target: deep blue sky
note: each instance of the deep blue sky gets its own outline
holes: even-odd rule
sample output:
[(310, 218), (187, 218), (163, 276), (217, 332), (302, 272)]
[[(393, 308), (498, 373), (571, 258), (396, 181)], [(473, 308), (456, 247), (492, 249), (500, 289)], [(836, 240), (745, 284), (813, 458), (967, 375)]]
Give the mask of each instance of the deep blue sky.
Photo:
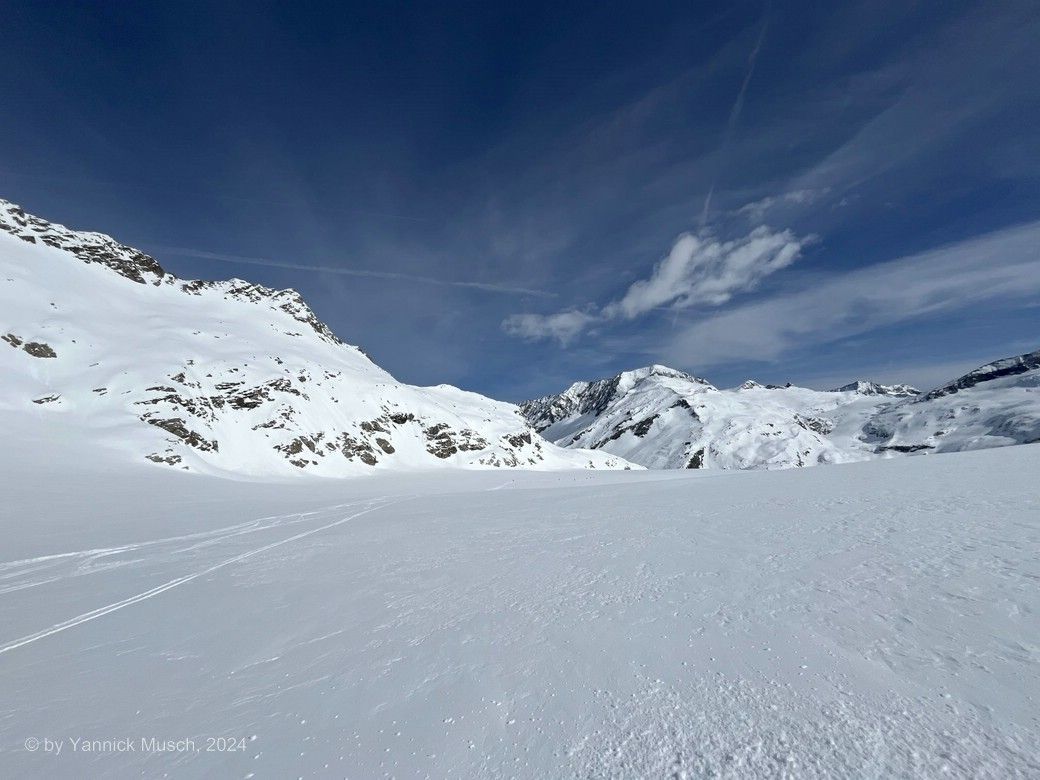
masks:
[(571, 382), (657, 361), (691, 370), (725, 386), (749, 377), (826, 387), (860, 376), (933, 385), (983, 361), (1040, 347), (1040, 17), (1035, 2), (471, 3), (40, 3), (7, 4), (0, 27), (0, 196), (69, 226), (105, 232), (152, 253), (180, 277), (241, 277), (278, 287), (294, 286), (338, 333), (403, 380), (425, 384), (447, 382), (510, 400), (557, 390)]

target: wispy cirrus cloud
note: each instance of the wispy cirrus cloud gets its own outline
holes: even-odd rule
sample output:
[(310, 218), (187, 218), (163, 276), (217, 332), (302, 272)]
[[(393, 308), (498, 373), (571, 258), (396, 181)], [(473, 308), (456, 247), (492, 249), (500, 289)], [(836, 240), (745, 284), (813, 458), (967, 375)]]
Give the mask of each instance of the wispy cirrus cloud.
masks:
[(777, 359), (794, 349), (831, 342), (901, 322), (928, 318), (1002, 301), (1018, 306), (1040, 294), (1040, 220), (935, 249), (825, 278), (802, 291), (740, 306), (689, 325), (661, 349), (663, 359), (686, 365), (711, 366), (735, 359), (766, 361)]
[(667, 255), (655, 265), (649, 276), (633, 283), (622, 297), (598, 309), (571, 309), (549, 314), (515, 314), (502, 321), (503, 329), (509, 334), (530, 340), (555, 340), (565, 346), (596, 322), (621, 319), (632, 320), (659, 308), (688, 309), (696, 306), (713, 307), (729, 302), (735, 295), (754, 289), (762, 279), (787, 267), (797, 260), (803, 248), (814, 240), (813, 236), (799, 237), (789, 230), (776, 231), (762, 225), (744, 236), (724, 242), (706, 231), (680, 234)]
[(803, 247), (811, 241), (811, 237), (798, 238), (790, 230), (776, 231), (762, 225), (740, 239), (721, 241), (704, 232), (698, 235), (687, 233), (679, 236), (668, 255), (657, 264), (649, 277), (633, 283), (621, 299), (604, 307), (602, 314), (608, 318), (621, 317), (632, 319), (659, 307), (668, 305), (682, 309), (701, 304), (717, 306), (727, 302), (735, 295), (752, 289), (764, 278), (792, 264), (798, 257)]
[(779, 195), (770, 195), (748, 203), (732, 212), (733, 214), (746, 217), (753, 223), (760, 223), (768, 212), (779, 206), (795, 206), (810, 205), (826, 194), (830, 190), (827, 188), (817, 190), (805, 189), (790, 190)]
[(563, 346), (567, 346), (588, 327), (600, 318), (594, 314), (572, 309), (546, 315), (529, 313), (511, 315), (503, 321), (502, 326), (506, 333), (530, 340), (555, 340)]

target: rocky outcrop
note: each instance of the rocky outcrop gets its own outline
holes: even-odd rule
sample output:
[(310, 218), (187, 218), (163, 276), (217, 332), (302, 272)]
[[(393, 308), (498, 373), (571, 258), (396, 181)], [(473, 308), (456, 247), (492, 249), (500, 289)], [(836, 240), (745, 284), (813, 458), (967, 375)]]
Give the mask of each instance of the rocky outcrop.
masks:
[(1040, 351), (990, 363), (925, 395), (906, 384), (887, 385), (860, 380), (826, 392), (790, 385), (763, 385), (750, 379), (732, 390), (721, 390), (684, 372), (653, 366), (595, 382), (578, 382), (559, 395), (540, 398), (520, 405), (529, 420), (547, 439), (563, 446), (586, 447), (615, 454), (650, 468), (785, 468), (884, 457), (1008, 445), (1040, 441), (1040, 355)]
[(36, 342), (32, 341), (26, 342), (14, 334), (8, 333), (0, 337), (3, 341), (7, 342), (10, 346), (16, 348), (21, 347), (23, 351), (33, 357), (42, 358), (55, 358), (57, 355), (53, 348), (48, 344), (41, 342)]
[(906, 384), (884, 385), (879, 383), (863, 380), (857, 380), (830, 391), (833, 392), (845, 392), (856, 393), (860, 395), (873, 396), (908, 397), (920, 395), (920, 390)]
[(581, 415), (598, 416), (636, 385), (650, 377), (668, 378), (705, 387), (714, 387), (705, 380), (680, 371), (659, 365), (653, 365), (620, 373), (612, 377), (591, 382), (577, 382), (561, 393), (520, 403), (520, 409), (525, 418), (540, 432), (557, 422), (564, 419)]
[(0, 229), (28, 243), (41, 244), (68, 252), (87, 264), (100, 264), (139, 284), (161, 284), (166, 273), (156, 260), (143, 252), (121, 244), (104, 234), (75, 231), (26, 213), (20, 206), (0, 199)]
[(980, 367), (968, 373), (949, 383), (927, 393), (922, 400), (930, 401), (960, 392), (995, 380), (1022, 375), (1040, 368), (1040, 349), (1025, 354), (996, 361)]
[(4, 328), (0, 336), (12, 350), (0, 350), (0, 404), (22, 406), (39, 414), (62, 413), (67, 421), (122, 450), (162, 466), (254, 475), (293, 474), (303, 470), (328, 477), (364, 473), (372, 469), (487, 466), (624, 467), (617, 457), (563, 450), (543, 442), (512, 406), (444, 385), (422, 389), (398, 382), (359, 349), (343, 343), (294, 290), (277, 290), (242, 280), (212, 281), (179, 279), (151, 257), (102, 234), (78, 232), (30, 215), (18, 206), (0, 200), (0, 274)]

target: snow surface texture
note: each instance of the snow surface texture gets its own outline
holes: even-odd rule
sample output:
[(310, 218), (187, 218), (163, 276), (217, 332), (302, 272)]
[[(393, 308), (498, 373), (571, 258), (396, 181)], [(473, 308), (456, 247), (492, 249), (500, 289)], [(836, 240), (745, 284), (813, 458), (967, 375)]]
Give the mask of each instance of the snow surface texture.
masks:
[(127, 460), (147, 459), (161, 466), (256, 477), (304, 472), (328, 476), (440, 466), (554, 468), (580, 467), (623, 468), (629, 465), (609, 453), (569, 452), (542, 441), (512, 406), (446, 385), (421, 389), (398, 382), (355, 347), (343, 344), (293, 290), (274, 290), (239, 280), (213, 282), (181, 280), (164, 271), (154, 259), (101, 234), (77, 232), (30, 215), (11, 203), (0, 200), (0, 407), (39, 419), (58, 417), (71, 431), (122, 452)]
[(658, 364), (594, 382), (577, 382), (560, 394), (522, 403), (521, 411), (544, 437), (560, 445), (609, 452), (650, 468), (771, 469), (856, 461), (910, 453), (961, 451), (1040, 441), (1040, 350), (1029, 354), (994, 362), (925, 395), (907, 385), (888, 386), (861, 380), (827, 392), (792, 386), (765, 386), (750, 380), (733, 390), (720, 390), (705, 380)]
[[(34, 422), (21, 413), (0, 412), (0, 423), (17, 446), (0, 449), (5, 494), (0, 595), (0, 777), (349, 777), (353, 778), (916, 777), (1040, 777), (1040, 591), (1038, 445), (789, 472), (657, 471), (482, 472), (253, 483), (190, 475), (98, 452), (86, 441), (68, 438), (57, 417)], [(81, 753), (70, 738), (193, 740), (201, 751)], [(204, 752), (210, 735), (242, 740), (233, 752)], [(63, 752), (25, 749), (27, 739), (65, 740)]]

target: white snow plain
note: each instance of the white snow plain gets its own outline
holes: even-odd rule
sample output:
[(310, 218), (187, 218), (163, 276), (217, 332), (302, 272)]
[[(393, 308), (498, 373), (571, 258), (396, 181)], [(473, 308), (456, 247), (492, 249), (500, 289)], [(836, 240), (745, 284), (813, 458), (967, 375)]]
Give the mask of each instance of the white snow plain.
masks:
[(1040, 557), (1039, 445), (782, 472), (438, 472), (333, 480), (304, 477), (281, 483), (234, 481), (106, 459), (41, 422), (4, 414), (0, 596), (0, 777), (520, 777), (1040, 777)]

